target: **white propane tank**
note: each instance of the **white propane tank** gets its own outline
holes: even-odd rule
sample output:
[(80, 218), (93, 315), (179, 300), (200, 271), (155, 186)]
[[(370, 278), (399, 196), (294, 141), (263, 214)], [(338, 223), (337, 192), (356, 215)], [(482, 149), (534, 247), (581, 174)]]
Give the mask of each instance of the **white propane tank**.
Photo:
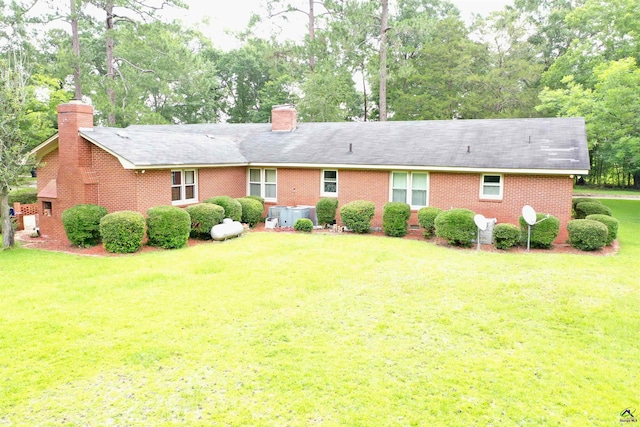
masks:
[(244, 229), (242, 224), (238, 221), (234, 221), (230, 218), (225, 218), (221, 224), (216, 225), (212, 227), (211, 231), (211, 235), (212, 239), (218, 241), (227, 239), (232, 237), (236, 237), (243, 233)]

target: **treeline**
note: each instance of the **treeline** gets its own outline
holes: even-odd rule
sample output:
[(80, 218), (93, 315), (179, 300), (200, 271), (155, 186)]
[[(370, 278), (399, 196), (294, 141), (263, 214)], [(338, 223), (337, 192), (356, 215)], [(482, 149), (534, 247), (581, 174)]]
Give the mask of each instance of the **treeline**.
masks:
[[(113, 126), (156, 123), (192, 123), (226, 121), (234, 123), (268, 122), (272, 104), (295, 103), (302, 121), (470, 119), (557, 116), (581, 116), (586, 117), (593, 169), (586, 182), (640, 188), (640, 11), (636, 0), (515, 0), (513, 4), (487, 17), (476, 16), (471, 24), (464, 21), (458, 9), (446, 0), (265, 0), (262, 13), (253, 17), (239, 37), (242, 46), (226, 52), (194, 28), (158, 18), (167, 7), (180, 8), (186, 6), (179, 0), (150, 1), (126, 0), (70, 0), (66, 6), (54, 9), (59, 2), (40, 0), (44, 13), (36, 12), (32, 1), (0, 2), (0, 68), (19, 62), (28, 80), (22, 131), (32, 147), (55, 132), (55, 106), (72, 98), (77, 89), (95, 106), (98, 124)], [(291, 19), (299, 15), (307, 25), (305, 39), (299, 42), (257, 36), (260, 23)]]

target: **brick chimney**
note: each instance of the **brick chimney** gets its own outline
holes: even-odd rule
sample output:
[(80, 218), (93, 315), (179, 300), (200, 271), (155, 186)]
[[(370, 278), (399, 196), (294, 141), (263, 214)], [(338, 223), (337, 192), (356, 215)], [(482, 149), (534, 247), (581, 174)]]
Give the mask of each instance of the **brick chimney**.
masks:
[(279, 132), (291, 132), (297, 128), (297, 112), (294, 106), (289, 104), (284, 105), (279, 105), (273, 106), (272, 111), (272, 131)]

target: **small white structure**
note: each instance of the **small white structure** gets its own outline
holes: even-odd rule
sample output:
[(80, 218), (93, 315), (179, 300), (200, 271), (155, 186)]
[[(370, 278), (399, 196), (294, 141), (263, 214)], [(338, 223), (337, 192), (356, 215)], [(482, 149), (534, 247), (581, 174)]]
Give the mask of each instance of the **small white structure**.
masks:
[(244, 230), (244, 228), (242, 224), (229, 218), (225, 218), (221, 224), (216, 225), (212, 227), (211, 231), (211, 235), (212, 239), (218, 241), (225, 240), (229, 238), (236, 237), (242, 234)]

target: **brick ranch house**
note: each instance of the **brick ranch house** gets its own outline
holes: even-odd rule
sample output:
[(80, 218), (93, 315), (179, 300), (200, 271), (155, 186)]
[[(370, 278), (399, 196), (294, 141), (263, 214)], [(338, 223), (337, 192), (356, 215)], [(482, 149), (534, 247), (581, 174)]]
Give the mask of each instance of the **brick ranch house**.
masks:
[(557, 118), (383, 122), (297, 123), (297, 112), (290, 106), (274, 107), (271, 124), (134, 125), (124, 129), (93, 126), (93, 107), (74, 101), (58, 106), (59, 132), (33, 150), (39, 163), (38, 180), (39, 226), (42, 234), (57, 238), (65, 238), (60, 215), (66, 209), (82, 202), (103, 205), (108, 211), (135, 210), (145, 214), (149, 208), (161, 205), (187, 206), (217, 195), (226, 195), (236, 198), (254, 194), (265, 198), (267, 208), (274, 205), (315, 205), (321, 197), (337, 197), (341, 206), (350, 201), (362, 199), (376, 203), (376, 213), (371, 225), (381, 227), (383, 206), (390, 201), (401, 201), (412, 205), (411, 225), (417, 225), (417, 211), (423, 206), (434, 206), (442, 209), (467, 208), (498, 221), (517, 224), (523, 205), (531, 205), (539, 212), (552, 214), (561, 220), (560, 243), (567, 239), (566, 226), (571, 216), (573, 176), (587, 174), (590, 167), (584, 119), (580, 118)]

